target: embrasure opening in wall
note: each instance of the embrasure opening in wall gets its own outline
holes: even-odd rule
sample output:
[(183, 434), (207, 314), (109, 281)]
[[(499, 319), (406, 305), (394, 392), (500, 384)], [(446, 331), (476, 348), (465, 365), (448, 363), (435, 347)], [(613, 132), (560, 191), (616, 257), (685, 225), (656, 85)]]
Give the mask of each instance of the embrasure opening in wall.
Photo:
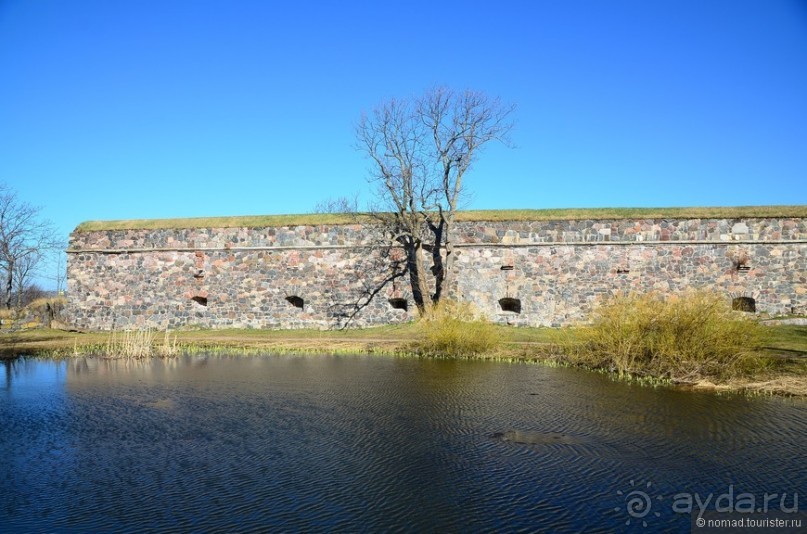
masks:
[(285, 301), (286, 300), (295, 307), (298, 308), (303, 309), (304, 305), (304, 300), (300, 297), (295, 295), (293, 296), (289, 296), (285, 297)]
[(191, 298), (192, 301), (202, 306), (207, 306), (208, 304), (208, 299), (205, 297), (199, 296), (195, 296)]
[(735, 310), (745, 312), (755, 313), (756, 309), (755, 304), (755, 299), (750, 297), (735, 297), (732, 301), (732, 309)]
[(499, 268), (503, 271), (507, 271), (514, 270), (514, 266), (512, 265), (504, 265)]
[(750, 263), (750, 259), (748, 255), (744, 253), (740, 253), (735, 257), (733, 261), (735, 269), (739, 272), (748, 272), (751, 268)]
[(498, 300), (499, 304), (502, 311), (518, 313), (519, 315), (521, 312), (521, 303), (520, 299), (515, 298), (506, 297)]
[(387, 300), (393, 309), (408, 310), (408, 303), (407, 299), (401, 298), (391, 298)]

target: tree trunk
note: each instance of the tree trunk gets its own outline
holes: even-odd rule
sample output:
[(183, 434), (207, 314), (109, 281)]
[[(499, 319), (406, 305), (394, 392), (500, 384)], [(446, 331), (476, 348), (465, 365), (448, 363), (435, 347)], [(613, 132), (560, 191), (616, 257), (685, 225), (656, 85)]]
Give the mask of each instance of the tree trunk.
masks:
[(434, 235), (433, 247), (431, 251), (432, 259), (432, 272), (434, 276), (435, 284), (435, 292), (433, 296), (434, 303), (439, 303), (443, 295), (445, 272), (442, 253), (443, 247), (442, 243), (443, 239), (443, 220), (437, 225), (429, 225)]
[(409, 272), (411, 289), (415, 303), (421, 315), (432, 306), (432, 298), (430, 294), (427, 279), (425, 275), (422, 253), (422, 244), (418, 239), (405, 244), (407, 256), (407, 265)]
[(6, 289), (6, 298), (5, 305), (7, 309), (11, 309), (11, 305), (13, 289), (13, 273), (15, 265), (13, 261), (9, 261), (7, 266)]
[(442, 283), (443, 295), (449, 299), (456, 300), (457, 294), (455, 276), (454, 277), (456, 255), (451, 235), (452, 225), (450, 218), (443, 222), (442, 238), (444, 242), (443, 249), (445, 252), (445, 258), (443, 261)]

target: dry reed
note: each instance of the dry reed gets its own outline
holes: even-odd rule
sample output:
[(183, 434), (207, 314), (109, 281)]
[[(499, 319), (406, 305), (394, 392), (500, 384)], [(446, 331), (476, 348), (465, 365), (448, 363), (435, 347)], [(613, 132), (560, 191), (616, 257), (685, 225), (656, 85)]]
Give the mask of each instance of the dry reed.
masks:
[(102, 352), (106, 358), (116, 358), (139, 359), (153, 356), (170, 357), (178, 355), (180, 351), (176, 336), (171, 336), (170, 332), (166, 330), (161, 344), (155, 344), (156, 332), (150, 328), (141, 330), (128, 330), (121, 332), (113, 331), (108, 337)]
[(604, 303), (594, 312), (592, 325), (564, 343), (564, 352), (572, 363), (621, 373), (667, 378), (680, 382), (696, 382), (705, 378), (727, 379), (751, 375), (765, 368), (767, 362), (755, 354), (764, 341), (764, 329), (755, 322), (732, 310), (725, 298), (713, 293), (698, 291), (675, 297), (654, 294), (617, 296)]

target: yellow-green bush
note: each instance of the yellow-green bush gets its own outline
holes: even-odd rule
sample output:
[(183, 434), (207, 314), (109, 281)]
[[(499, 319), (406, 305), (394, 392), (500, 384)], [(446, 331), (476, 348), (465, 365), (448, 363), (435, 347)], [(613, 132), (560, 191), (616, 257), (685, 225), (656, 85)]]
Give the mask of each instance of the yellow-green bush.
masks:
[(576, 339), (565, 344), (565, 352), (573, 363), (625, 373), (654, 376), (682, 380), (695, 380), (703, 378), (728, 378), (754, 372), (764, 363), (752, 353), (763, 344), (764, 328), (733, 310), (725, 297), (712, 293), (700, 291), (678, 296), (664, 296), (656, 293), (613, 297), (595, 310), (590, 327), (583, 329)]
[(499, 334), (494, 325), (486, 321), (467, 303), (441, 302), (425, 313), (418, 323), (417, 336), (414, 347), (417, 352), (428, 355), (447, 357), (468, 357), (491, 351), (495, 348), (500, 339)]

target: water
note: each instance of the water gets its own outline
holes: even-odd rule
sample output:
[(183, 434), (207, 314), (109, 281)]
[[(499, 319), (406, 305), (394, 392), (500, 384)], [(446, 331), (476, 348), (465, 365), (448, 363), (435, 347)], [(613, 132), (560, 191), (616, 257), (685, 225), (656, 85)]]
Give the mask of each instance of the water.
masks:
[[(673, 511), (674, 495), (750, 493), (761, 501), (765, 493), (786, 493), (789, 507), (794, 493), (807, 496), (804, 439), (807, 434), (807, 402), (782, 399), (757, 399), (633, 386), (585, 372), (521, 364), (336, 356), (201, 357), (136, 362), (81, 359), (64, 362), (21, 360), (0, 369), (0, 532), (80, 531), (292, 531), (408, 532), (503, 531), (589, 532), (640, 529), (689, 532), (690, 516)], [(628, 510), (629, 499), (649, 498), (650, 507)]]

